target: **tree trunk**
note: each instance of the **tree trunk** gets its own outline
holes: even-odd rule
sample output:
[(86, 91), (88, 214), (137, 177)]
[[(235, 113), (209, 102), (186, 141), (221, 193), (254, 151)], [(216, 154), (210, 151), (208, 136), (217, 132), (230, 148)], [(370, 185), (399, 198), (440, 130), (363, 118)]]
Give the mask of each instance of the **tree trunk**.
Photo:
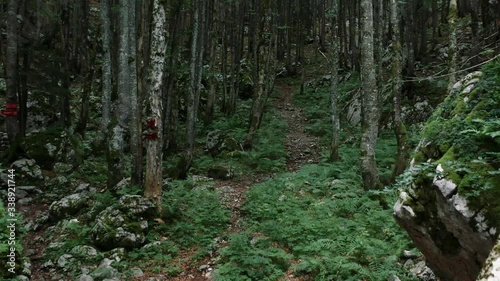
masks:
[(166, 12), (161, 0), (154, 0), (152, 13), (153, 15), (153, 24), (151, 40), (151, 55), (149, 69), (149, 94), (146, 109), (146, 120), (147, 124), (146, 139), (146, 170), (144, 196), (153, 200), (160, 206), (162, 187), (162, 166), (163, 154), (162, 147), (163, 143), (162, 104), (162, 84), (165, 65), (165, 54), (167, 45), (166, 40)]
[(7, 4), (7, 33), (5, 69), (7, 79), (7, 98), (6, 102), (11, 108), (6, 107), (6, 111), (10, 110), (11, 114), (6, 116), (6, 125), (8, 138), (11, 144), (13, 143), (19, 132), (19, 128), (17, 112), (18, 94), (18, 48), (17, 25), (17, 8), (18, 0), (9, 0)]
[(102, 0), (100, 9), (101, 13), (102, 41), (103, 54), (102, 71), (102, 121), (101, 130), (105, 136), (106, 140), (108, 139), (109, 131), (109, 126), (111, 118), (111, 100), (113, 87), (112, 84), (112, 71), (111, 46), (111, 36), (112, 36), (110, 23), (111, 19), (109, 4), (109, 0)]
[(129, 35), (129, 53), (130, 59), (128, 60), (129, 64), (130, 110), (130, 121), (129, 125), (130, 129), (130, 136), (131, 166), (131, 183), (134, 185), (142, 185), (143, 181), (143, 161), (142, 134), (141, 109), (138, 97), (138, 87), (137, 64), (136, 60), (138, 59), (137, 52), (137, 39), (136, 16), (136, 0), (128, 0), (129, 4), (129, 15), (128, 13), (129, 21), (128, 25)]
[(339, 0), (334, 0), (333, 3), (332, 36), (332, 54), (331, 69), (332, 73), (331, 88), (330, 104), (332, 127), (332, 138), (330, 148), (330, 161), (337, 161), (341, 158), (339, 156), (340, 134), (340, 123), (338, 105), (338, 97), (339, 93), (338, 88), (338, 80), (339, 61), (340, 45), (338, 33), (340, 24), (339, 19)]
[(186, 147), (184, 157), (179, 163), (179, 177), (185, 179), (192, 164), (194, 152), (197, 114), (200, 95), (201, 83), (203, 64), (203, 57), (204, 47), (203, 38), (205, 18), (205, 0), (197, 0), (192, 3), (194, 8), (193, 23), (193, 31), (191, 51), (190, 74), (190, 86), (187, 100), (186, 137)]
[(450, 6), (449, 13), (448, 17), (450, 29), (449, 40), (449, 58), (450, 56), (449, 70), (448, 92), (450, 92), (454, 85), (456, 81), (456, 77), (457, 57), (458, 56), (457, 51), (457, 21), (458, 17), (457, 4), (457, 0), (450, 0)]
[(376, 67), (374, 59), (373, 16), (373, 8), (371, 0), (361, 0), (362, 19), (361, 24), (362, 28), (361, 55), (362, 106), (363, 119), (362, 123), (363, 131), (361, 142), (361, 172), (365, 189), (374, 189), (378, 187), (379, 181), (375, 158), (375, 148), (377, 140), (378, 130), (379, 111), (378, 104), (378, 93), (375, 72)]
[(126, 176), (125, 161), (124, 152), (126, 145), (125, 141), (127, 132), (129, 127), (130, 117), (130, 79), (129, 60), (130, 56), (129, 41), (129, 5), (128, 0), (120, 0), (120, 33), (118, 71), (118, 85), (117, 89), (118, 93), (115, 107), (113, 111), (113, 117), (111, 121), (111, 129), (108, 144), (108, 187), (113, 187)]
[[(253, 146), (255, 137), (260, 126), (264, 112), (265, 105), (269, 97), (272, 93), (274, 89), (275, 78), (276, 74), (276, 66), (277, 62), (276, 58), (277, 36), (274, 26), (273, 17), (271, 16), (272, 8), (271, 6), (264, 17), (266, 18), (266, 23), (260, 33), (262, 37), (259, 41), (267, 40), (269, 43), (261, 49), (257, 48), (255, 55), (254, 67), (256, 68), (256, 72), (254, 76), (259, 78), (253, 80), (258, 80), (258, 87), (254, 93), (254, 98), (251, 111), (249, 129), (244, 142), (244, 149), (251, 149)], [(270, 38), (264, 38), (266, 32), (271, 33)]]
[(392, 63), (391, 62), (392, 93), (394, 100), (394, 129), (397, 141), (397, 150), (395, 167), (393, 172), (392, 181), (406, 169), (407, 159), (407, 138), (406, 128), (402, 120), (401, 113), (402, 82), (401, 78), (402, 72), (402, 62), (401, 45), (399, 39), (399, 31), (398, 0), (391, 0), (391, 13), (390, 15), (393, 32), (392, 37), (391, 53)]

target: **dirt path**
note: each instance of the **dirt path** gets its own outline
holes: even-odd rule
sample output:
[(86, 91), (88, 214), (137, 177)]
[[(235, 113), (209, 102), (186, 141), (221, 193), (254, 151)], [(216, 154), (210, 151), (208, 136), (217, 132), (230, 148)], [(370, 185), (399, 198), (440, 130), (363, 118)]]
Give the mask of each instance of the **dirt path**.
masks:
[[(286, 137), (285, 144), (287, 155), (286, 163), (288, 171), (294, 172), (300, 169), (304, 164), (315, 163), (319, 162), (319, 139), (306, 133), (307, 119), (302, 109), (297, 107), (293, 103), (293, 93), (297, 90), (297, 86), (292, 86), (285, 84), (281, 81), (277, 81), (276, 87), (279, 95), (273, 102), (274, 106), (278, 111), (281, 117), (287, 122), (289, 129)], [(232, 180), (226, 181), (216, 181), (216, 189), (221, 193), (221, 201), (232, 213), (231, 225), (222, 237), (226, 237), (230, 234), (242, 231), (240, 223), (242, 218), (240, 212), (243, 205), (246, 199), (246, 194), (250, 186), (260, 182), (264, 181), (269, 177), (266, 175), (258, 175), (254, 176), (247, 176)], [(217, 261), (217, 251), (214, 251), (214, 256), (203, 261), (195, 265), (183, 265), (184, 271), (182, 275), (172, 279), (174, 281), (198, 281), (211, 280), (211, 276)], [(227, 245), (229, 241), (219, 241), (218, 250)], [(289, 280), (299, 280), (294, 278), (289, 278)], [(288, 276), (293, 275), (289, 271)]]
[(287, 165), (288, 171), (298, 171), (304, 164), (317, 163), (320, 155), (319, 148), (319, 139), (306, 133), (307, 119), (302, 109), (293, 105), (293, 94), (296, 89), (293, 87), (285, 84), (279, 83), (276, 85), (280, 95), (279, 101), (276, 101), (276, 107), (283, 119), (287, 122), (289, 129), (286, 139), (287, 159)]

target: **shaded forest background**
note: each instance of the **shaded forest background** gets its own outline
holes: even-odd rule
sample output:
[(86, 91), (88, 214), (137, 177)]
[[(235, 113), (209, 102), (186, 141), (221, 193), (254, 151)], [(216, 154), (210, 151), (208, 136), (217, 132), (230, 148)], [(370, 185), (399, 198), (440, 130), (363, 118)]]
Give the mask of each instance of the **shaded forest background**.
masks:
[[(396, 200), (394, 190), (388, 191), (409, 164), (423, 125), (461, 77), (499, 59), (500, 48), (500, 2), (484, 0), (354, 0), (175, 0), (171, 1), (103, 0), (1, 0), (1, 56), (0, 104), (6, 105), (0, 118), (3, 168), (28, 158), (36, 161), (23, 163), (22, 186), (44, 186), (43, 195), (35, 196), (32, 210), (22, 214), (35, 222), (41, 213), (51, 209), (36, 231), (28, 229), (22, 234), (27, 239), (45, 236), (39, 246), (23, 243), (32, 252), (20, 254), (35, 259), (33, 272), (45, 277), (57, 274), (73, 280), (82, 274), (77, 268), (86, 263), (93, 274), (102, 258), (110, 258), (112, 249), (127, 249), (128, 257), (116, 262), (118, 270), (129, 277), (137, 263), (146, 274), (144, 278), (162, 274), (178, 281), (190, 274), (201, 280), (214, 268), (218, 280), (277, 280), (284, 276), (316, 280), (385, 280), (394, 274), (405, 280), (415, 279), (401, 259), (402, 252), (412, 248), (411, 242), (393, 222), (389, 206)], [(137, 230), (147, 212), (128, 217), (126, 231), (140, 231), (142, 242), (128, 244), (100, 237), (98, 225), (109, 206), (126, 209), (128, 195), (152, 199), (154, 207), (140, 201), (149, 211), (145, 229)], [(44, 267), (46, 260), (56, 261), (81, 245), (93, 245), (100, 250), (91, 260), (72, 262), (77, 265)], [(84, 190), (91, 192), (71, 203), (73, 208), (55, 211), (52, 205), (71, 193), (79, 194)], [(64, 246), (49, 248), (50, 239), (61, 236)], [(72, 225), (70, 217), (78, 217), (82, 223)], [(33, 172), (34, 166), (40, 166), (40, 174)]]

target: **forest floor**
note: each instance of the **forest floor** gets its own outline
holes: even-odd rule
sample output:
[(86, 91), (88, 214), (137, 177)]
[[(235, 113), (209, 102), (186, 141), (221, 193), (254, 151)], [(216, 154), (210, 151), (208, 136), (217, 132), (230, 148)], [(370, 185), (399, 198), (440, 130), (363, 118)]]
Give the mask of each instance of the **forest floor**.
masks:
[[(319, 163), (320, 150), (318, 138), (307, 133), (305, 129), (307, 125), (307, 119), (302, 109), (293, 104), (293, 95), (300, 85), (290, 84), (282, 80), (276, 80), (276, 87), (277, 94), (272, 101), (274, 107), (278, 112), (279, 116), (287, 123), (288, 127), (285, 143), (285, 147), (287, 151), (286, 166), (288, 172), (296, 172), (305, 164)], [(220, 192), (222, 202), (232, 213), (231, 224), (224, 235), (225, 236), (242, 231), (241, 224), (242, 216), (240, 210), (245, 201), (247, 192), (252, 185), (268, 180), (271, 175), (267, 174), (259, 174), (250, 176), (243, 176), (230, 180), (216, 180), (214, 188)], [(211, 280), (211, 275), (218, 259), (217, 251), (228, 244), (228, 241), (221, 241), (219, 248), (215, 251), (214, 256), (206, 259), (195, 265), (189, 262), (191, 253), (187, 252), (183, 254), (185, 263), (181, 265), (184, 273), (170, 280), (176, 281), (193, 281)], [(287, 280), (294, 281), (298, 281), (302, 279), (294, 278), (291, 271), (287, 273)], [(146, 278), (139, 280), (146, 280)]]

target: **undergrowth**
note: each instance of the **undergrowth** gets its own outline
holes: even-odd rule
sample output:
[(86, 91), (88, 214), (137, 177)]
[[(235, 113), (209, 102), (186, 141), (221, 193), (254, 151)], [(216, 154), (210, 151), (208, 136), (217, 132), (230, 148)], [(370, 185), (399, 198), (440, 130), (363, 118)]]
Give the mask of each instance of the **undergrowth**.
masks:
[[(406, 233), (399, 228), (394, 221), (391, 210), (383, 209), (378, 201), (362, 188), (358, 167), (358, 145), (343, 145), (341, 149), (342, 161), (332, 164), (306, 165), (299, 172), (282, 174), (267, 182), (253, 186), (247, 194), (247, 200), (242, 210), (245, 217), (245, 225), (248, 232), (232, 238), (229, 246), (221, 251), (221, 264), (216, 275), (223, 280), (274, 280), (288, 270), (293, 270), (295, 275), (304, 276), (312, 280), (387, 280), (396, 274), (401, 280), (413, 280), (398, 262), (403, 250), (412, 248)], [(395, 192), (386, 193), (389, 201), (395, 201)], [(258, 272), (268, 272), (265, 277), (258, 276)], [(268, 246), (263, 248), (259, 247), (258, 240)]]
[[(278, 117), (278, 113), (270, 108), (266, 108), (260, 129), (258, 130), (253, 149), (249, 151), (244, 151), (239, 147), (233, 151), (224, 151), (215, 157), (209, 155), (200, 151), (200, 155), (194, 159), (193, 170), (196, 173), (204, 173), (210, 168), (221, 165), (234, 170), (238, 174), (266, 173), (273, 172), (280, 172), (285, 170), (286, 152), (284, 146), (285, 135), (288, 129), (285, 121)], [(227, 139), (233, 139), (241, 144), (246, 137), (251, 106), (251, 100), (247, 101), (243, 101), (238, 105), (237, 112), (231, 116), (226, 116), (219, 113), (213, 124), (201, 132), (198, 143), (205, 143), (205, 137), (208, 132), (214, 130), (221, 130)]]

